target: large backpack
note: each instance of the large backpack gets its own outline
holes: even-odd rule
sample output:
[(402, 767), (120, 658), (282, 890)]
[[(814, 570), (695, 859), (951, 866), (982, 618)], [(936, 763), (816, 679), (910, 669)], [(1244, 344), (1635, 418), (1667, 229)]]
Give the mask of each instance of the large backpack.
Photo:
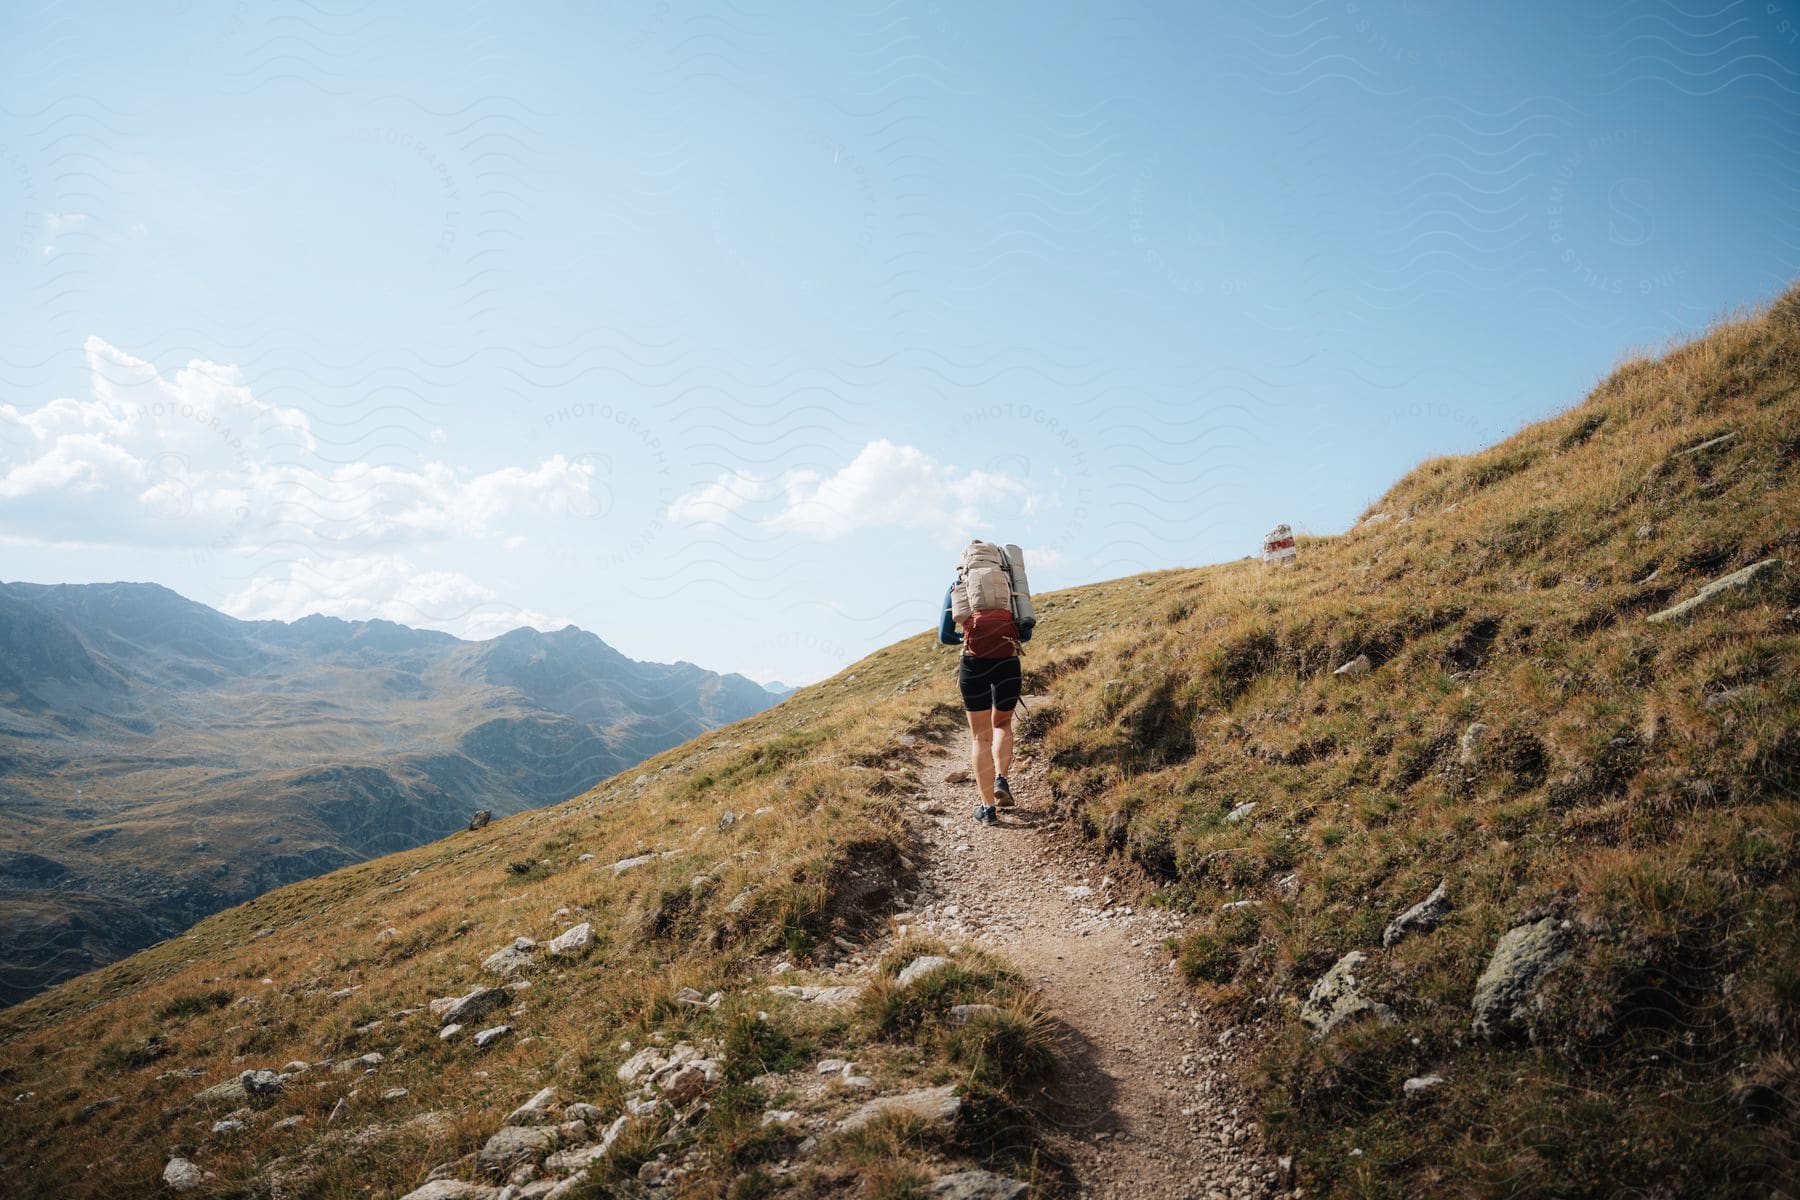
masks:
[(959, 623), (967, 622), (977, 614), (997, 610), (1009, 613), (1018, 629), (1025, 630), (1036, 622), (1024, 571), (1022, 550), (1015, 546), (1001, 547), (978, 539), (972, 541), (962, 554), (957, 567), (957, 582), (952, 591), (952, 619)]

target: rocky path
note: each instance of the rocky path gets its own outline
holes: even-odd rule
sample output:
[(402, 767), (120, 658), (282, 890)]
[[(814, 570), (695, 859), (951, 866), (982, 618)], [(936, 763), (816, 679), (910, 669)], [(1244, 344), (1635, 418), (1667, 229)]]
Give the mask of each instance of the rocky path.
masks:
[(1121, 1200), (1234, 1200), (1281, 1196), (1281, 1165), (1262, 1147), (1251, 1110), (1231, 1079), (1230, 1065), (1249, 1050), (1244, 1037), (1200, 1011), (1173, 969), (1163, 941), (1182, 927), (1179, 917), (1158, 910), (1140, 911), (1100, 863), (1048, 821), (1048, 788), (1036, 767), (1018, 768), (1010, 778), (1019, 804), (991, 828), (972, 821), (974, 784), (948, 781), (966, 769), (966, 740), (958, 740), (924, 765), (925, 799), (916, 802), (925, 850), (915, 911), (899, 918), (919, 932), (999, 950), (1027, 973), (1064, 1029), (1066, 1062), (1051, 1109), (1056, 1126), (1050, 1150), (1073, 1177), (1078, 1195)]

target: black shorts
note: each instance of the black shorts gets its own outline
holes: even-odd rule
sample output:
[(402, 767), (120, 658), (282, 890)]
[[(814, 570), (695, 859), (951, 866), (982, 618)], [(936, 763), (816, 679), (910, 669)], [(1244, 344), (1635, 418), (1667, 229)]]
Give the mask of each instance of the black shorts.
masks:
[(1010, 713), (1018, 704), (1022, 689), (1022, 672), (1019, 658), (1015, 656), (995, 659), (987, 659), (964, 655), (961, 659), (958, 682), (966, 711), (974, 712), (992, 709)]

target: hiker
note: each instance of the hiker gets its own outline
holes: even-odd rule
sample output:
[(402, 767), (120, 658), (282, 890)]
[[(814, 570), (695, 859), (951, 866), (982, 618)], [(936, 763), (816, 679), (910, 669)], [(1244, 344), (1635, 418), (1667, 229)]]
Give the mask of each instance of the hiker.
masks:
[(962, 646), (958, 678), (971, 735), (971, 760), (978, 791), (974, 820), (988, 824), (997, 824), (997, 806), (1013, 807), (1013, 796), (1006, 777), (1013, 759), (1013, 715), (1022, 691), (1021, 655), (1023, 643), (1031, 639), (1035, 622), (1020, 548), (975, 540), (961, 553), (956, 578), (945, 594), (939, 629), (940, 644)]

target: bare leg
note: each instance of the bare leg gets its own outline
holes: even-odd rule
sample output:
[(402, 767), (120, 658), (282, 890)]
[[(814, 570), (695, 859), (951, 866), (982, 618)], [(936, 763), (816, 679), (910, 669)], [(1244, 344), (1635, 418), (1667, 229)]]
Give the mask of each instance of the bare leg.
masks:
[(993, 736), (993, 714), (991, 709), (967, 712), (971, 735), (971, 764), (983, 805), (991, 806), (995, 804), (994, 781), (995, 767), (990, 748)]
[(1012, 766), (1014, 742), (1012, 710), (1001, 711), (995, 710), (992, 718), (994, 734), (993, 756), (997, 773), (1001, 775), (1009, 775)]

